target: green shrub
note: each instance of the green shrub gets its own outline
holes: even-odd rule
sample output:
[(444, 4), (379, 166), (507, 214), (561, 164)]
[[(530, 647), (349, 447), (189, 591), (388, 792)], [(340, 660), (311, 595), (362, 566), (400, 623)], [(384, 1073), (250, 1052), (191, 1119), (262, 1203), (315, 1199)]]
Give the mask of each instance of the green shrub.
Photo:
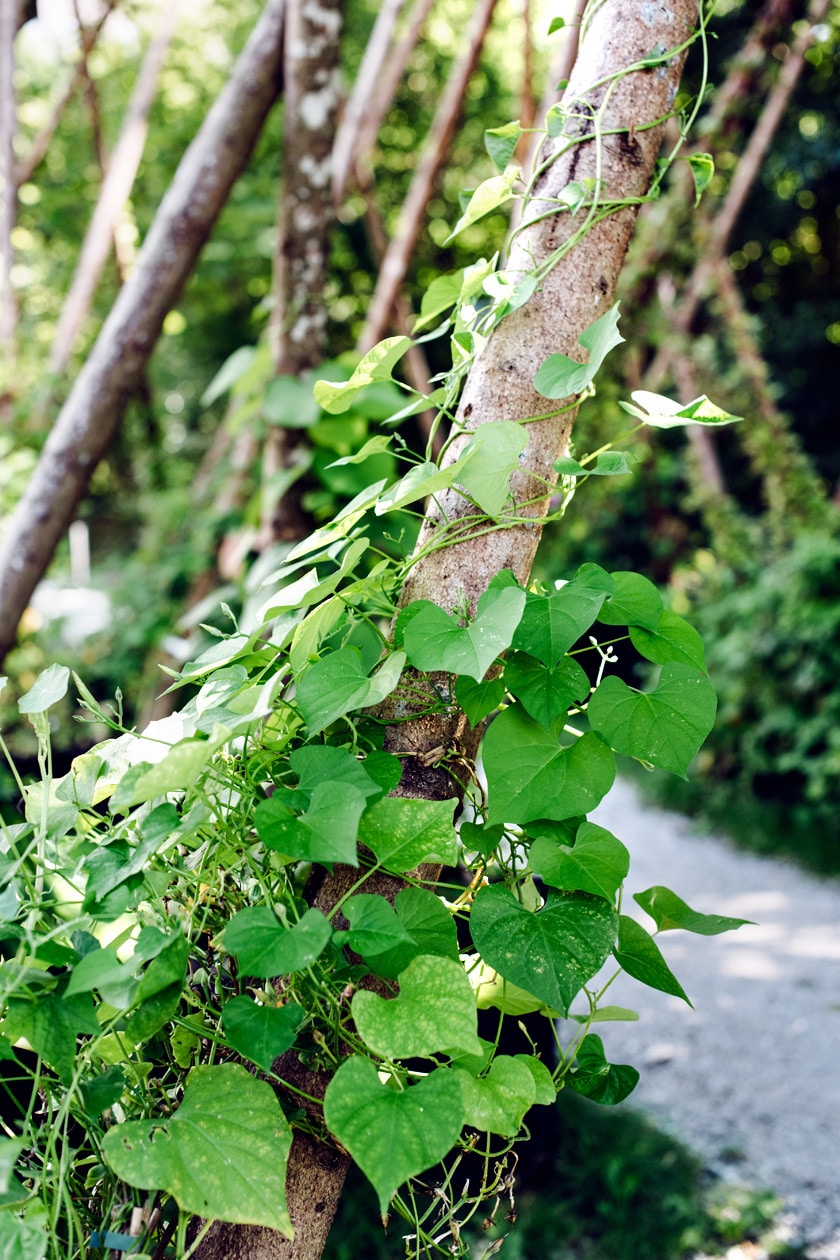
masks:
[(712, 566), (699, 586), (697, 603), (689, 615), (708, 646), (708, 664), (719, 699), (718, 721), (698, 760), (693, 784), (667, 784), (668, 803), (694, 808), (730, 829), (736, 837), (763, 851), (786, 851), (819, 870), (840, 871), (837, 820), (840, 814), (840, 531), (836, 526), (821, 533), (802, 533), (783, 552), (775, 554), (758, 540), (749, 560), (737, 566)]

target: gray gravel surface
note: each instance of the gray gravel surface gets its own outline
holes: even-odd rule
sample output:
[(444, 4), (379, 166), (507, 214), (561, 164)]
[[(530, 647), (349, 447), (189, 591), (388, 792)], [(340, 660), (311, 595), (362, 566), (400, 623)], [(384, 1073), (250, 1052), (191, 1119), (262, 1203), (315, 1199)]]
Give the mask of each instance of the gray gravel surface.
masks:
[[(744, 853), (722, 838), (702, 834), (690, 820), (645, 804), (631, 785), (620, 782), (593, 817), (624, 841), (632, 855), (627, 894), (664, 883), (697, 910), (754, 920), (757, 925), (709, 938), (683, 932), (664, 933), (657, 941), (695, 1008), (621, 975), (608, 1000), (638, 1010), (640, 1022), (599, 1025), (609, 1059), (639, 1066), (643, 1079), (627, 1104), (640, 1107), (701, 1155), (711, 1171), (730, 1182), (772, 1189), (785, 1203), (782, 1227), (789, 1236), (806, 1243), (813, 1260), (840, 1260), (840, 881), (817, 879), (785, 861)], [(628, 895), (625, 911), (653, 926)]]

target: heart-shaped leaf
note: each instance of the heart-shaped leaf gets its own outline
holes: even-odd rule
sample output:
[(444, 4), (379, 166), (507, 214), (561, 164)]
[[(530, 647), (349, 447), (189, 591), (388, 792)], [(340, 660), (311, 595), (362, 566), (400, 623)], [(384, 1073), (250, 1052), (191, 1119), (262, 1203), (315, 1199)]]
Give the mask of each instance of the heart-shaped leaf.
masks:
[(320, 956), (332, 936), (332, 926), (319, 909), (309, 908), (297, 924), (290, 928), (284, 927), (271, 909), (266, 906), (246, 908), (236, 913), (224, 930), (224, 948), (236, 957), (240, 974), (262, 978), (291, 974), (311, 966)]
[(614, 955), (619, 964), (629, 975), (650, 987), (681, 998), (690, 1006), (692, 1005), (678, 981), (669, 968), (656, 943), (643, 927), (627, 916), (621, 915), (619, 924), (618, 943), (614, 951)]
[(446, 247), (463, 229), (507, 202), (512, 194), (512, 188), (518, 174), (512, 171), (504, 174), (493, 176), (482, 182), (473, 192), (463, 213), (448, 236), (442, 244)]
[(465, 674), (479, 683), (497, 656), (509, 646), (525, 606), (525, 592), (515, 586), (496, 587), (485, 591), (478, 603), (476, 616), (470, 624), (460, 627), (458, 619), (430, 601), (416, 601), (411, 619), (404, 623), (403, 646), (411, 664), (422, 671), (446, 671), (456, 674)]
[(519, 122), (510, 122), (502, 126), (485, 130), (484, 137), (485, 147), (492, 162), (500, 174), (504, 172), (513, 155), (520, 138), (523, 133)]
[(555, 471), (562, 475), (575, 477), (596, 475), (607, 476), (630, 475), (634, 471), (630, 461), (637, 464), (639, 459), (630, 452), (606, 451), (599, 453), (593, 464), (583, 464), (568, 456), (558, 459), (553, 466)]
[(650, 426), (664, 429), (696, 424), (717, 426), (737, 422), (744, 418), (726, 412), (714, 404), (704, 395), (684, 405), (657, 394), (642, 390), (631, 393), (635, 405), (621, 401), (619, 405), (638, 420)]
[(662, 667), (658, 685), (653, 691), (641, 694), (613, 675), (604, 679), (592, 697), (588, 709), (590, 724), (616, 751), (667, 770), (685, 779), (688, 766), (712, 728), (716, 711), (716, 694), (707, 677), (688, 666), (677, 663), (668, 663)]
[(520, 465), (520, 457), (528, 443), (528, 435), (524, 426), (511, 421), (498, 421), (484, 424), (477, 430), (465, 448), (459, 462), (457, 481), (486, 514), (495, 517), (501, 513), (510, 496), (510, 476)]
[(500, 677), (484, 682), (477, 682), (462, 674), (456, 679), (455, 692), (457, 703), (466, 715), (470, 725), (474, 727), (500, 705), (505, 696), (505, 685)]
[(222, 1017), (227, 1040), (241, 1054), (267, 1071), (271, 1070), (275, 1060), (293, 1045), (298, 1031), (306, 1015), (302, 1008), (293, 1003), (278, 1007), (260, 1005), (245, 995), (239, 995), (229, 1000), (223, 1008)]
[(309, 668), (297, 686), (297, 701), (310, 734), (314, 736), (344, 714), (377, 704), (393, 691), (399, 681), (406, 658), (402, 652), (393, 652), (376, 673), (368, 678), (358, 649), (348, 647), (328, 654)]
[(489, 818), (492, 823), (524, 823), (543, 818), (559, 821), (577, 815), (585, 815), (600, 802), (612, 786), (615, 775), (614, 757), (605, 743), (595, 734), (587, 733), (568, 748), (563, 746), (516, 705), (501, 714), (491, 725), (483, 742), (483, 759), (489, 783)]
[(457, 862), (457, 837), (453, 821), (456, 803), (453, 799), (438, 801), (384, 797), (373, 805), (363, 817), (360, 826), (360, 838), (373, 852), (383, 867), (398, 874), (408, 871), (425, 861), (434, 861), (449, 865)]
[(350, 1006), (359, 1034), (374, 1053), (393, 1059), (428, 1056), (438, 1052), (481, 1053), (476, 1031), (477, 1015), (475, 996), (462, 966), (445, 958), (424, 955), (415, 958), (399, 976), (400, 992), (396, 998), (385, 999), (366, 991), (357, 991)]
[(625, 340), (618, 332), (619, 307), (618, 303), (579, 335), (579, 344), (589, 351), (588, 363), (581, 364), (561, 353), (550, 355), (539, 368), (534, 379), (534, 388), (545, 397), (552, 399), (562, 399), (580, 393), (590, 385), (609, 351)]
[[(325, 863), (342, 862), (353, 866), (358, 865), (356, 846), (360, 820), (366, 804), (366, 795), (351, 783), (340, 782), (319, 782), (312, 790), (309, 807), (299, 816), (290, 815), (282, 800), (274, 797), (260, 803), (255, 811), (255, 823), (259, 836), (266, 846), (291, 858)], [(368, 780), (368, 787), (375, 786)]]
[(615, 572), (610, 575), (615, 583), (615, 590), (602, 605), (598, 618), (601, 624), (627, 626), (636, 625), (655, 631), (660, 621), (663, 609), (661, 596), (653, 583), (641, 575), (633, 572)]
[(536, 839), (531, 846), (530, 859), (532, 868), (541, 875), (545, 882), (558, 889), (587, 892), (612, 902), (629, 869), (629, 854), (623, 843), (605, 829), (593, 823), (585, 822), (579, 827), (573, 847), (556, 845), (547, 839)]
[(615, 1105), (621, 1102), (632, 1092), (639, 1080), (639, 1071), (630, 1065), (614, 1065), (607, 1062), (601, 1037), (590, 1033), (583, 1040), (577, 1051), (575, 1069), (565, 1077), (566, 1085), (574, 1091), (603, 1105)]
[(42, 671), (30, 689), (21, 696), (18, 702), (18, 709), (21, 714), (38, 714), (44, 712), (64, 697), (69, 684), (70, 672), (66, 665), (52, 664)]
[(516, 1058), (497, 1055), (485, 1077), (477, 1077), (461, 1070), (460, 1075), (465, 1114), (465, 1123), (481, 1131), (512, 1137), (518, 1133), (524, 1116), (536, 1100), (536, 1087), (534, 1077), (527, 1067)]
[(412, 960), (420, 955), (435, 955), (458, 961), (459, 957), (456, 926), (453, 916), (440, 899), (428, 890), (419, 888), (407, 888), (398, 893), (393, 906), (407, 935), (407, 941), (397, 943), (381, 952), (369, 951), (365, 956), (367, 963), (375, 973), (387, 979), (396, 979)]
[(391, 1198), (404, 1182), (438, 1163), (453, 1147), (461, 1131), (464, 1111), (460, 1081), (457, 1073), (441, 1067), (407, 1088), (393, 1089), (381, 1083), (375, 1066), (367, 1059), (354, 1055), (341, 1065), (327, 1087), (324, 1102), (324, 1115), (328, 1127), (369, 1179), (377, 1192), (381, 1214), (385, 1216)]
[(705, 936), (713, 936), (747, 925), (752, 925), (752, 921), (712, 914), (705, 914), (695, 911), (668, 888), (661, 886), (655, 886), (634, 895), (634, 900), (655, 920), (658, 931), (685, 930)]
[(3, 1025), (4, 1033), (13, 1042), (24, 1036), (34, 1051), (54, 1069), (63, 1083), (69, 1084), (73, 1077), (78, 1033), (95, 1035), (101, 1031), (91, 995), (84, 993), (69, 997), (59, 996), (54, 992), (39, 991), (35, 998), (9, 998)]
[(600, 571), (610, 584), (606, 590), (587, 585), (584, 581), (574, 579), (549, 596), (528, 594), (522, 618), (513, 639), (513, 647), (536, 657), (549, 667), (554, 667), (581, 636), (596, 620), (607, 595), (613, 587), (608, 575)]
[(348, 411), (360, 392), (375, 381), (391, 381), (393, 368), (411, 346), (410, 338), (403, 335), (384, 339), (364, 355), (354, 370), (349, 380), (335, 383), (324, 380), (316, 381), (313, 390), (315, 400), (322, 409), (333, 415)]
[(637, 651), (648, 660), (658, 664), (678, 662), (706, 672), (705, 650), (701, 637), (691, 624), (669, 610), (663, 610), (655, 630), (648, 630), (640, 626), (631, 626), (629, 631), (631, 640)]
[(579, 703), (587, 699), (590, 689), (589, 679), (579, 664), (572, 657), (564, 657), (555, 668), (548, 667), (538, 659), (525, 653), (517, 652), (510, 657), (505, 665), (504, 684), (520, 701), (531, 717), (548, 731), (557, 718), (566, 714), (572, 703)]
[(271, 1087), (253, 1076), (241, 1065), (198, 1066), (190, 1076), (181, 1105), (163, 1122), (133, 1121), (117, 1124), (106, 1133), (102, 1145), (105, 1161), (121, 1180), (140, 1189), (160, 1189), (171, 1193), (184, 1213), (236, 1223), (261, 1225), (293, 1236), (285, 1198), (285, 1177), (292, 1132)]
[(371, 955), (381, 954), (396, 947), (413, 944), (412, 939), (395, 910), (385, 898), (379, 895), (362, 893), (352, 896), (343, 904), (342, 911), (350, 925), (349, 931), (335, 932), (334, 943), (340, 946), (346, 944), (354, 951), (366, 959)]
[(535, 1084), (535, 1096), (534, 1101), (535, 1105), (549, 1105), (555, 1101), (557, 1093), (551, 1072), (542, 1061), (533, 1055), (519, 1054), (515, 1058), (528, 1069), (531, 1074)]
[(593, 900), (583, 895), (549, 896), (544, 907), (534, 914), (526, 910), (508, 889), (498, 884), (480, 889), (474, 901), (470, 918), (473, 941), (482, 958), (510, 982), (532, 993), (565, 1015), (573, 998), (603, 964), (614, 946), (617, 928), (617, 915), (604, 900)]

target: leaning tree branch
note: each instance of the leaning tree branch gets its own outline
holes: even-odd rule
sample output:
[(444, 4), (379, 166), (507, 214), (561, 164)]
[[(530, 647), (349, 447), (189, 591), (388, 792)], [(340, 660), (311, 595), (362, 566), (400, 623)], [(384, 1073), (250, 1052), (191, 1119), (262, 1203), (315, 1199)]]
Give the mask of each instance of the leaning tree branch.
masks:
[(108, 160), (98, 199), (88, 226), (71, 286), (62, 308), (50, 357), (50, 370), (56, 374), (63, 372), (71, 355), (74, 343), (93, 301), (97, 285), (109, 254), (119, 220), (131, 191), (142, 156), (148, 129), (148, 115), (154, 98), (158, 76), (175, 27), (179, 0), (170, 0), (163, 13), (159, 31), (150, 45), (141, 67), (118, 140)]
[(88, 486), (91, 475), (110, 442), (151, 355), (165, 317), (174, 304), (238, 176), (244, 168), (265, 119), (280, 90), (282, 79), (282, 34), (285, 0), (269, 0), (230, 78), (182, 160), (140, 252), (135, 270), (121, 291), (89, 357), (47, 441), (32, 478), (9, 523), (0, 550), (0, 661), (13, 644), (18, 622)]
[(18, 0), (7, 0), (0, 7), (0, 348), (8, 352), (13, 344), (17, 320), (17, 306), (11, 276), (14, 259), (12, 236), (16, 214), (16, 189), (14, 147), (16, 123), (16, 99), (14, 81), (14, 43), (18, 28), (21, 6)]
[(437, 176), (453, 135), (462, 106), (465, 91), (479, 57), (497, 0), (480, 0), (475, 10), (466, 48), (453, 67), (437, 110), (400, 214), (396, 232), (382, 261), (377, 284), (359, 342), (360, 349), (367, 351), (382, 338), (388, 326), (396, 297), (403, 282)]

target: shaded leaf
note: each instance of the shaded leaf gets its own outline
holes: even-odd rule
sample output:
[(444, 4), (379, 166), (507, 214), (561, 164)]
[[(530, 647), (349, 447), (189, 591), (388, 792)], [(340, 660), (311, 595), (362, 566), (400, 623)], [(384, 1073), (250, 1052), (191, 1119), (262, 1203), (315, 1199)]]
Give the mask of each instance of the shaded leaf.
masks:
[(534, 914), (526, 910), (507, 888), (492, 884), (478, 891), (471, 912), (471, 929), (474, 942), (482, 958), (507, 980), (533, 994), (551, 1007), (566, 1015), (573, 999), (583, 986), (601, 967), (614, 946), (617, 926), (616, 912), (605, 902), (580, 895), (557, 896), (550, 893), (543, 908)]
[(500, 127), (484, 130), (484, 144), (490, 158), (499, 174), (503, 174), (511, 160), (522, 133), (522, 129), (517, 121), (508, 123)]
[(631, 626), (629, 630), (631, 641), (638, 652), (647, 659), (658, 664), (665, 664), (672, 661), (684, 664), (706, 672), (705, 652), (702, 638), (690, 623), (669, 610), (663, 610), (655, 629), (651, 630), (640, 626)]
[(656, 943), (643, 927), (627, 916), (621, 915), (619, 923), (618, 943), (614, 951), (615, 959), (627, 974), (652, 988), (682, 998), (689, 1006), (693, 1005), (669, 968)]
[(312, 965), (321, 955), (332, 935), (331, 925), (319, 909), (309, 908), (297, 924), (290, 928), (284, 927), (269, 906), (244, 908), (233, 916), (224, 931), (224, 948), (236, 957), (240, 973), (249, 976), (267, 978), (294, 973)]
[(534, 388), (545, 397), (558, 400), (580, 393), (590, 385), (610, 350), (625, 340), (618, 331), (619, 307), (617, 303), (578, 337), (579, 344), (589, 351), (588, 363), (581, 364), (561, 353), (550, 355), (542, 364), (534, 377)]
[(292, 1133), (270, 1085), (256, 1079), (241, 1065), (199, 1066), (191, 1074), (181, 1105), (162, 1122), (130, 1121), (115, 1126), (107, 1132), (101, 1145), (106, 1163), (124, 1182), (141, 1189), (163, 1189), (172, 1195), (183, 1212), (235, 1223), (261, 1225), (293, 1236), (285, 1199), (285, 1176)]
[(610, 575), (615, 585), (615, 590), (604, 602), (597, 618), (603, 625), (637, 625), (655, 631), (660, 621), (663, 609), (661, 596), (653, 583), (641, 575), (633, 572), (615, 572)]
[(655, 920), (658, 931), (685, 930), (705, 936), (713, 936), (747, 925), (753, 925), (751, 921), (712, 914), (704, 914), (693, 910), (673, 892), (664, 886), (655, 886), (634, 895), (634, 900)]
[(602, 1105), (615, 1105), (621, 1102), (632, 1092), (639, 1080), (639, 1071), (630, 1065), (614, 1065), (607, 1062), (601, 1037), (589, 1033), (583, 1040), (576, 1053), (576, 1067), (565, 1078), (566, 1085), (576, 1092)]
[(565, 714), (573, 703), (580, 703), (588, 698), (590, 690), (589, 679), (585, 672), (573, 658), (563, 657), (555, 668), (548, 667), (536, 658), (525, 653), (514, 653), (506, 662), (504, 674), (504, 684), (520, 701), (531, 717), (548, 731), (557, 718)]
[(294, 1044), (298, 1030), (306, 1016), (306, 1012), (298, 1005), (291, 1003), (278, 1007), (258, 1004), (248, 996), (239, 995), (226, 1002), (223, 1008), (222, 1017), (226, 1037), (232, 1046), (241, 1054), (267, 1071), (271, 1071), (274, 1061)]
[(344, 714), (378, 704), (397, 686), (406, 659), (403, 653), (395, 652), (388, 656), (378, 671), (369, 677), (365, 671), (361, 656), (357, 649), (349, 647), (330, 653), (310, 667), (299, 682), (297, 690), (297, 702), (311, 735), (315, 735)]
[(530, 1070), (517, 1058), (501, 1055), (495, 1058), (486, 1076), (480, 1078), (461, 1070), (460, 1079), (464, 1103), (465, 1123), (482, 1131), (513, 1137), (518, 1133), (524, 1116), (536, 1100), (536, 1082)]
[(489, 587), (479, 599), (475, 618), (466, 626), (459, 626), (457, 618), (430, 601), (417, 601), (410, 606), (411, 619), (403, 622), (403, 644), (409, 662), (421, 671), (444, 671), (467, 675), (479, 683), (497, 656), (509, 646), (525, 606), (525, 592), (516, 586)]
[(341, 1065), (327, 1087), (324, 1103), (324, 1115), (329, 1128), (369, 1179), (377, 1192), (381, 1215), (386, 1215), (390, 1198), (405, 1181), (438, 1163), (456, 1143), (462, 1127), (464, 1112), (461, 1085), (456, 1072), (441, 1067), (408, 1088), (392, 1089), (381, 1083), (373, 1062), (359, 1056), (353, 1056)]

